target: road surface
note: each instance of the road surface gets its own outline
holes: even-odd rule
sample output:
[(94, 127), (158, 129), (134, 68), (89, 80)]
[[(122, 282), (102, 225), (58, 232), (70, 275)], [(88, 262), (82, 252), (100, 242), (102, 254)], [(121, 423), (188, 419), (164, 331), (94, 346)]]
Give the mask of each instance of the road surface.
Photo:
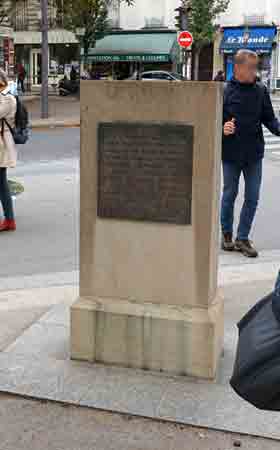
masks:
[[(78, 253), (79, 215), (79, 129), (64, 129), (62, 130), (38, 131), (34, 133), (30, 142), (20, 150), (19, 163), (16, 170), (10, 170), (10, 178), (19, 180), (24, 183), (25, 191), (16, 201), (16, 208), (18, 229), (16, 233), (0, 235), (0, 241), (2, 262), (0, 268), (0, 277), (17, 277), (40, 274), (74, 271), (78, 269), (79, 261)], [(275, 146), (267, 152), (264, 167), (264, 180), (262, 196), (259, 210), (253, 233), (253, 237), (257, 246), (261, 250), (280, 250), (280, 214), (279, 197), (280, 175), (280, 142), (279, 147)]]

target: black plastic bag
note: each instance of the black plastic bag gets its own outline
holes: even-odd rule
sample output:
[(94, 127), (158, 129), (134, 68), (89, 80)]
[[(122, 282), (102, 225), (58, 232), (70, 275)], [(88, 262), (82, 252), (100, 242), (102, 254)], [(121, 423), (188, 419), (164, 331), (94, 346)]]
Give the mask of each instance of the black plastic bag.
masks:
[(230, 384), (237, 394), (245, 400), (259, 409), (271, 411), (280, 411), (280, 272), (274, 292), (256, 304), (245, 316), (238, 324), (239, 334), (239, 339), (234, 369)]

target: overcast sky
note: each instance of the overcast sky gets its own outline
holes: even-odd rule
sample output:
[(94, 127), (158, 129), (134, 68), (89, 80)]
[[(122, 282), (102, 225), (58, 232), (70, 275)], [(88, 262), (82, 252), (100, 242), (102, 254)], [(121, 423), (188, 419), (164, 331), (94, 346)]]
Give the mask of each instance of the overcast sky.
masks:
[(221, 24), (236, 25), (243, 24), (244, 19), (244, 15), (261, 15), (265, 14), (267, 22), (275, 21), (280, 26), (280, 0), (231, 0), (230, 5), (226, 14), (221, 17)]

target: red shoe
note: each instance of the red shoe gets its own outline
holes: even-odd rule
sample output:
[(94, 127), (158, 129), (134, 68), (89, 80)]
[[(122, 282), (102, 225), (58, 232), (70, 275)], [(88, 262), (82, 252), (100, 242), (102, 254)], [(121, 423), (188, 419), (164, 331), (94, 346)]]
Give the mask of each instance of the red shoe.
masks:
[(0, 232), (5, 231), (15, 231), (16, 229), (16, 225), (15, 220), (13, 220), (3, 219), (5, 220), (0, 223)]

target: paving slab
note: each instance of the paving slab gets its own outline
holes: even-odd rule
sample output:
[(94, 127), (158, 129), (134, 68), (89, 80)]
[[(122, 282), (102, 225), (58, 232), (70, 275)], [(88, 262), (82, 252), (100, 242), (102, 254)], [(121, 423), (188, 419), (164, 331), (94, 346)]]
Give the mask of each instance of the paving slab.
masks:
[[(275, 279), (249, 283), (224, 285), (225, 303), (225, 332), (224, 355), (221, 360), (219, 372), (216, 380), (210, 383), (185, 377), (174, 377), (164, 374), (71, 361), (69, 357), (69, 308), (71, 295), (68, 287), (64, 288), (69, 292), (63, 296), (64, 302), (54, 305), (33, 325), (22, 334), (4, 352), (0, 353), (0, 391), (61, 402), (98, 409), (147, 417), (214, 429), (253, 435), (280, 440), (280, 417), (278, 413), (263, 412), (257, 410), (239, 398), (230, 388), (229, 381), (234, 360), (237, 337), (236, 324), (253, 304), (272, 289)], [(51, 296), (56, 292), (62, 295), (63, 287), (45, 289)], [(18, 290), (17, 297), (19, 301), (26, 291)]]
[(40, 321), (39, 319), (38, 324), (51, 325), (62, 326), (68, 328), (70, 327), (70, 309), (69, 307), (65, 307), (65, 304), (59, 304), (49, 310), (49, 312), (41, 316)]
[[(9, 346), (5, 350), (5, 352), (18, 354), (21, 355), (25, 355), (30, 358), (44, 355), (45, 358), (52, 358), (56, 360), (66, 360), (69, 356), (70, 330), (68, 326), (59, 325), (40, 322), (34, 324)], [(65, 306), (65, 310), (70, 308)]]
[[(39, 288), (26, 290), (0, 291), (0, 351), (3, 351), (15, 342), (19, 336), (34, 336), (36, 329), (40, 324), (41, 317), (45, 317), (46, 313), (58, 304), (61, 309), (66, 305), (68, 306), (62, 311), (69, 311), (70, 306), (78, 295), (78, 290), (77, 286), (56, 286), (50, 290), (47, 288)], [(61, 344), (62, 340), (58, 341), (58, 336), (64, 336), (61, 329), (61, 333), (54, 333), (51, 337), (55, 340), (53, 347), (49, 346), (50, 341), (46, 343), (46, 347), (49, 351), (57, 346), (56, 350), (52, 350), (58, 354), (62, 349)], [(38, 346), (42, 347), (42, 341), (41, 336), (46, 335), (44, 331), (40, 336), (40, 340), (35, 339), (29, 348), (29, 352), (36, 353)], [(55, 309), (52, 315), (57, 313)], [(30, 328), (33, 324), (35, 328)]]
[(15, 310), (7, 311), (3, 311), (0, 304), (1, 317), (0, 336), (0, 351), (3, 351), (16, 340), (18, 336), (22, 334), (27, 329), (44, 315), (48, 311), (49, 307), (47, 306), (40, 307), (20, 308), (20, 307)]
[(80, 104), (79, 100), (73, 97), (65, 97), (65, 98), (53, 96), (49, 97), (49, 119), (41, 119), (41, 102), (40, 97), (33, 96), (29, 97), (28, 96), (23, 98), (23, 100), (27, 105), (31, 121), (32, 128), (36, 128), (43, 129), (47, 128), (70, 127), (80, 127)]

